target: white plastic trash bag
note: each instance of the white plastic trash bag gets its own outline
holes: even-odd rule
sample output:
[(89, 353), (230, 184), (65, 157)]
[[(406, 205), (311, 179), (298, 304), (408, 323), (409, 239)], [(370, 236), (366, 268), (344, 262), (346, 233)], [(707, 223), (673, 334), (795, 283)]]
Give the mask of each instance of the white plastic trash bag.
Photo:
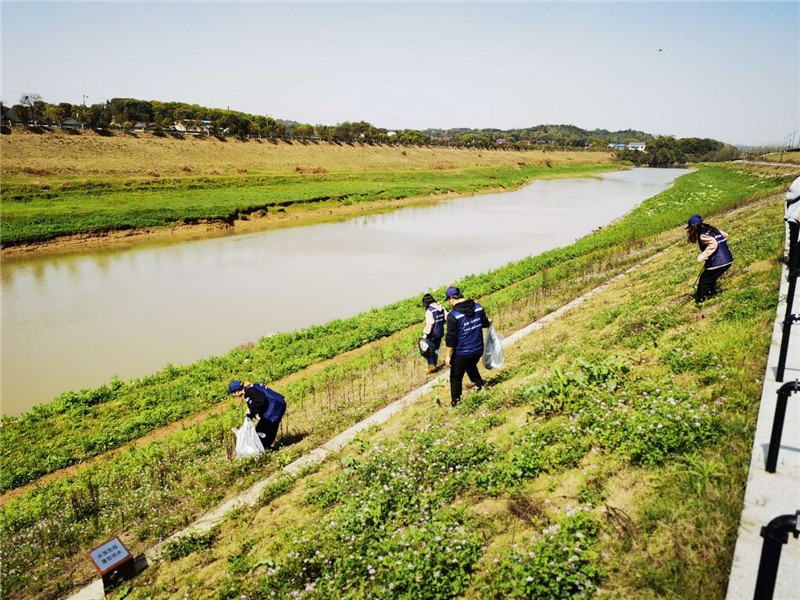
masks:
[(494, 329), (493, 325), (489, 325), (488, 332), (486, 337), (483, 358), (484, 366), (488, 369), (498, 369), (502, 367), (504, 363), (504, 356), (502, 342), (502, 338)]
[(236, 458), (242, 458), (256, 456), (265, 451), (252, 420), (245, 415), (243, 424), (240, 429), (232, 428), (236, 436), (236, 441), (235, 454)]

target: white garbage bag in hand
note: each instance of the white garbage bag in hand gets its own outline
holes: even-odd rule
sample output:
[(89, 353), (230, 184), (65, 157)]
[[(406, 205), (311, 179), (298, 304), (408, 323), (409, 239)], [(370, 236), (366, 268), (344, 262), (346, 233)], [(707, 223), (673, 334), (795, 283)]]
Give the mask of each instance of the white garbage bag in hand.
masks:
[(236, 436), (236, 441), (235, 454), (236, 458), (242, 458), (255, 456), (264, 452), (264, 448), (256, 431), (254, 423), (249, 417), (245, 416), (243, 424), (239, 429), (233, 428), (232, 429)]
[(493, 325), (489, 325), (488, 332), (486, 337), (483, 358), (484, 366), (488, 369), (498, 369), (502, 367), (504, 363), (504, 355), (502, 343), (502, 337), (498, 335), (494, 329)]

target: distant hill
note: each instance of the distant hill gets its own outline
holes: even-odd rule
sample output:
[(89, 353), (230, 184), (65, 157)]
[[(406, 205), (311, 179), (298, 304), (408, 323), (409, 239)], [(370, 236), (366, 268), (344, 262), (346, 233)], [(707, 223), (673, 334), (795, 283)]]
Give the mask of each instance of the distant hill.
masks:
[(462, 145), (474, 147), (495, 147), (499, 144), (540, 145), (567, 147), (604, 147), (611, 143), (646, 142), (653, 139), (652, 135), (642, 131), (630, 130), (611, 132), (603, 129), (587, 130), (568, 124), (545, 124), (507, 130), (496, 128), (475, 129), (463, 128), (417, 130), (379, 127), (364, 121), (338, 123), (334, 125), (302, 123), (296, 121), (178, 102), (124, 98), (115, 98), (89, 106), (66, 103), (50, 104), (36, 94), (28, 94), (17, 104), (10, 106), (0, 104), (4, 124), (59, 126), (69, 121), (71, 127), (80, 126), (95, 129), (117, 128), (128, 131), (186, 131), (218, 136), (263, 137), (274, 139), (310, 139), (339, 142), (391, 143), (422, 145)]
[(612, 132), (602, 129), (586, 130), (573, 125), (565, 124), (542, 124), (529, 127), (506, 130), (493, 128), (475, 129), (463, 128), (441, 129), (427, 129), (422, 132), (436, 140), (462, 141), (461, 140), (480, 142), (489, 141), (496, 143), (498, 139), (510, 144), (553, 145), (579, 147), (605, 145), (612, 143), (647, 142), (655, 137), (645, 132), (630, 129)]

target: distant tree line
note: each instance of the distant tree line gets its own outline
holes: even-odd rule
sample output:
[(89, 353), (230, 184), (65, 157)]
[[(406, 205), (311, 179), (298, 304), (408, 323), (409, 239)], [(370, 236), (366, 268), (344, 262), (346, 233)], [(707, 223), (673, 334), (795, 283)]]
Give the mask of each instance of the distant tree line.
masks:
[(736, 147), (716, 140), (705, 138), (682, 138), (676, 139), (670, 136), (658, 136), (648, 142), (645, 151), (626, 149), (617, 151), (617, 157), (622, 160), (631, 162), (638, 166), (664, 167), (695, 162), (721, 162), (735, 159), (740, 157), (741, 153)]
[(344, 122), (333, 125), (301, 123), (271, 117), (177, 102), (148, 101), (130, 98), (117, 98), (94, 104), (47, 103), (37, 94), (24, 94), (18, 103), (10, 107), (1, 104), (3, 122), (19, 123), (36, 126), (57, 126), (72, 117), (84, 127), (99, 130), (115, 128), (131, 132), (139, 124), (146, 124), (148, 131), (186, 131), (218, 136), (253, 137), (290, 140), (295, 139), (350, 143), (452, 146), (480, 148), (527, 149), (534, 147), (546, 149), (585, 148), (605, 149), (612, 143), (646, 142), (647, 151), (623, 150), (618, 153), (620, 158), (641, 165), (661, 166), (689, 161), (701, 156), (706, 160), (730, 154), (731, 147), (715, 140), (656, 138), (642, 131), (628, 130), (612, 132), (601, 129), (588, 131), (572, 125), (540, 125), (533, 127), (507, 130), (458, 128), (417, 130), (411, 129), (390, 130), (376, 127), (367, 122)]

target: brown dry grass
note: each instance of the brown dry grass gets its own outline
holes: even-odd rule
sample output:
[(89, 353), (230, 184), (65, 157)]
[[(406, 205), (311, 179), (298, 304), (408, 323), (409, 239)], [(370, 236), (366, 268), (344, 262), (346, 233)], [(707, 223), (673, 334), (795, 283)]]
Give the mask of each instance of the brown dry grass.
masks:
[(249, 140), (184, 137), (183, 139), (149, 134), (101, 136), (93, 132), (83, 132), (79, 135), (51, 132), (39, 134), (15, 128), (12, 133), (0, 136), (0, 153), (3, 179), (11, 179), (20, 183), (31, 183), (42, 180), (90, 179), (104, 181), (121, 178), (138, 177), (148, 172), (154, 177), (194, 177), (206, 175), (254, 173), (275, 174), (306, 172), (356, 172), (382, 170), (444, 169), (474, 167), (513, 166), (522, 161), (528, 164), (548, 161), (555, 163), (576, 161), (593, 164), (609, 161), (610, 155), (606, 152), (561, 152), (485, 150), (417, 147), (379, 146), (356, 144), (271, 142), (264, 140)]
[(778, 163), (786, 163), (796, 165), (800, 165), (800, 150), (792, 150), (790, 151), (782, 152), (766, 155), (759, 157), (759, 160)]

